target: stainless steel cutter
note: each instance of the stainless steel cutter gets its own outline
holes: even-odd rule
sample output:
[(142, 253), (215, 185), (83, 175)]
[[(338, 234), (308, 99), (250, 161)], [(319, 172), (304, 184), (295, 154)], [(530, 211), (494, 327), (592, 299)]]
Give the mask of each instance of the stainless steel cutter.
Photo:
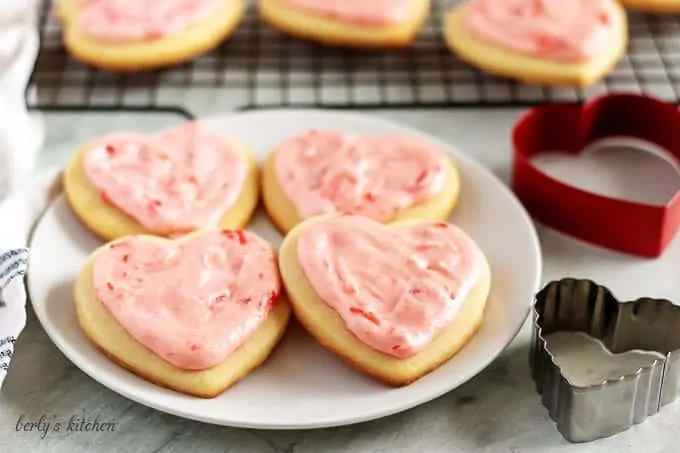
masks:
[[(585, 442), (619, 433), (657, 413), (661, 407), (675, 400), (680, 390), (680, 308), (667, 300), (644, 298), (629, 302), (621, 302), (606, 288), (588, 280), (566, 279), (549, 283), (537, 294), (534, 306), (534, 332), (530, 358), (533, 378), (551, 417), (564, 437), (571, 442)], [(652, 365), (615, 379), (584, 387), (575, 386), (567, 380), (548, 348), (545, 337), (557, 331), (574, 331), (583, 332), (602, 341), (609, 351), (616, 354), (631, 350), (646, 350), (661, 353), (665, 358), (654, 361)]]

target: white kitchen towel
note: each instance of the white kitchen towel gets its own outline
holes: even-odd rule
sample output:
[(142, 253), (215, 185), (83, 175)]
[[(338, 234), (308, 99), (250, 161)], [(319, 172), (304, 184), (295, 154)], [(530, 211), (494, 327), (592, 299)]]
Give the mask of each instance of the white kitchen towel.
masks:
[(50, 169), (31, 179), (20, 189), (14, 192), (0, 203), (0, 388), (11, 364), (15, 341), (25, 326), (27, 297), (23, 276), (27, 272), (30, 252), (28, 248), (31, 233), (36, 222), (50, 203), (61, 191), (60, 168)]
[(25, 99), (26, 89), (38, 53), (39, 37), (37, 22), (38, 0), (0, 0), (0, 200), (10, 191), (22, 184), (33, 169), (37, 154), (43, 142), (43, 129), (40, 115), (28, 112)]
[(6, 197), (14, 190), (27, 183), (43, 140), (43, 130), (41, 116), (29, 113), (26, 104), (26, 89), (38, 53), (39, 35), (37, 27), (38, 0), (0, 0), (0, 311), (0, 388), (10, 365), (16, 339), (24, 328), (26, 320), (26, 298), (24, 279), (28, 263), (29, 252), (27, 248), (28, 235), (44, 201), (45, 189), (38, 185)]

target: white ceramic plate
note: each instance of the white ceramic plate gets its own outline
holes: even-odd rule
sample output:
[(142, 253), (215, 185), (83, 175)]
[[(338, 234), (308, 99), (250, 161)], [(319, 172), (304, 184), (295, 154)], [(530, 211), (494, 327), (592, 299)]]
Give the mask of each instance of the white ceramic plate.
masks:
[[(437, 370), (409, 386), (397, 389), (388, 388), (354, 371), (319, 346), (295, 322), (278, 349), (262, 367), (217, 398), (208, 400), (186, 396), (148, 383), (113, 363), (88, 341), (78, 326), (72, 296), (72, 286), (87, 255), (102, 243), (76, 219), (62, 196), (49, 208), (34, 232), (28, 284), (34, 309), (45, 330), (61, 351), (78, 367), (97, 381), (126, 397), (156, 409), (191, 419), (223, 425), (271, 429), (295, 429), (337, 426), (375, 419), (402, 411), (431, 400), (461, 385), (485, 368), (515, 336), (529, 312), (531, 301), (539, 283), (541, 259), (537, 235), (529, 217), (510, 191), (491, 173), (460, 151), (445, 143), (437, 143), (457, 161), (463, 180), (462, 198), (451, 219), (469, 233), (486, 253), (493, 271), (492, 290), (483, 327), (461, 352)], [(361, 115), (320, 111), (277, 110), (215, 117), (201, 121), (208, 127), (227, 134), (234, 134), (250, 145), (261, 159), (283, 139), (310, 128), (331, 128), (356, 132), (421, 134), (398, 125)], [(263, 212), (259, 212), (249, 227), (278, 245), (282, 239)]]

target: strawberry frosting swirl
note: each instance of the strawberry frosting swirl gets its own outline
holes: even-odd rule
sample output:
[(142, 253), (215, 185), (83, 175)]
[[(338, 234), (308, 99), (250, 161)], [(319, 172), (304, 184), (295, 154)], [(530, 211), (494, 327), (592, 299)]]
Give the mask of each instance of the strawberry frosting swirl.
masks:
[(465, 24), (469, 31), (481, 39), (525, 54), (558, 61), (575, 62), (586, 60), (602, 49), (610, 34), (614, 32), (616, 17), (614, 0), (470, 0), (466, 7)]
[(78, 19), (78, 25), (81, 31), (91, 37), (100, 41), (117, 43), (149, 41), (182, 31), (196, 23), (207, 19), (221, 9), (224, 9), (228, 1), (222, 0), (80, 0), (82, 11)]
[(409, 10), (413, 0), (281, 0), (289, 6), (305, 10), (311, 13), (324, 17), (362, 24), (371, 24), (380, 25), (403, 22), (409, 18)]
[(418, 222), (397, 228), (390, 228), (364, 217), (356, 216), (332, 216), (317, 221), (302, 232), (298, 240), (297, 253), (300, 266), (314, 290), (344, 321), (347, 329), (365, 344), (386, 354), (399, 358), (407, 358), (425, 349), (455, 318), (460, 308), (479, 278), (482, 253), (470, 237), (453, 225), (442, 222)]
[(318, 215), (334, 213), (357, 214), (381, 221), (391, 220), (403, 210), (430, 198), (440, 192), (446, 175), (445, 157), (434, 145), (422, 140), (406, 136), (382, 135), (354, 135), (332, 130), (312, 130), (287, 140), (277, 148), (275, 166), (277, 178), (284, 192), (293, 203), (300, 218), (305, 219)]
[(271, 246), (254, 233), (239, 231), (206, 231), (177, 241), (145, 236), (130, 237), (112, 243), (96, 257), (93, 270), (93, 281), (96, 297), (132, 337), (157, 355), (178, 368), (188, 370), (203, 370), (219, 364), (244, 343), (264, 321), (276, 302), (281, 289), (275, 254)]
[(231, 139), (206, 129), (193, 121), (164, 132), (156, 136), (147, 136), (138, 133), (124, 132), (112, 133), (99, 138), (90, 144), (83, 158), (84, 169), (89, 182), (100, 191), (102, 202), (115, 206), (152, 232), (159, 234), (182, 234), (197, 229), (217, 226), (221, 217), (236, 201), (244, 186), (248, 173), (248, 160), (237, 148), (241, 145)]

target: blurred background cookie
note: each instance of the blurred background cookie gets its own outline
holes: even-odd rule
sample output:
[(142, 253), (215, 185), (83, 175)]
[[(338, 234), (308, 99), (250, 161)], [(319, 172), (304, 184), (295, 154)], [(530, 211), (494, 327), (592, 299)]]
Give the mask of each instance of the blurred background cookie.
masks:
[(63, 24), (65, 47), (72, 56), (84, 63), (100, 68), (119, 71), (139, 71), (175, 65), (189, 61), (216, 47), (233, 33), (245, 13), (245, 0), (137, 0), (109, 1), (87, 0), (60, 0), (57, 6), (57, 15)]
[(394, 48), (408, 46), (413, 40), (429, 15), (430, 0), (258, 0), (258, 9), (260, 17), (272, 27), (291, 35), (325, 44), (344, 46), (375, 48)]
[(623, 4), (625, 8), (633, 10), (655, 14), (669, 14), (680, 13), (680, 0), (619, 0), (621, 4)]
[(451, 10), (444, 19), (443, 32), (447, 45), (461, 59), (492, 74), (507, 77), (534, 84), (563, 86), (589, 86), (598, 81), (614, 68), (627, 48), (627, 16), (621, 6), (614, 0), (467, 0)]

